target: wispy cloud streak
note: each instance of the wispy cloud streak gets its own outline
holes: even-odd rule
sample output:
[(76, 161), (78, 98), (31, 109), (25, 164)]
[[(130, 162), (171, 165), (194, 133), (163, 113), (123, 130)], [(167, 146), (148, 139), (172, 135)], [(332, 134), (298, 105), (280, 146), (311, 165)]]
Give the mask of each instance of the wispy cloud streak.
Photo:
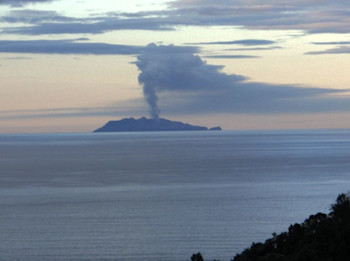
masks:
[[(0, 41), (0, 53), (18, 53), (41, 54), (58, 54), (67, 55), (71, 54), (100, 55), (133, 55), (143, 53), (146, 47), (142, 46), (122, 45), (101, 43), (85, 42), (89, 39), (83, 38), (79, 39), (55, 40), (40, 40), (18, 41)], [(186, 46), (188, 47), (175, 47), (174, 45), (173, 49), (180, 53), (185, 52), (196, 52), (198, 49), (194, 47)]]
[(119, 105), (115, 105), (112, 107), (93, 107), (71, 108), (51, 108), (31, 110), (16, 110), (0, 111), (0, 119), (5, 120), (33, 119), (44, 118), (64, 118), (87, 117), (94, 117), (109, 116), (114, 117), (129, 115), (142, 115), (145, 110), (144, 106), (141, 100), (130, 100), (126, 102), (120, 102)]
[(314, 55), (331, 54), (350, 54), (350, 46), (340, 46), (338, 47), (329, 49), (321, 51), (313, 51), (307, 52), (304, 54), (309, 55)]
[(260, 58), (260, 56), (246, 55), (208, 55), (204, 56), (204, 58), (208, 58), (223, 59), (247, 59), (256, 58)]
[(56, 0), (0, 0), (0, 5), (8, 5), (14, 7), (21, 7), (25, 5), (39, 3), (47, 3), (55, 1)]
[(226, 41), (208, 42), (190, 43), (188, 44), (201, 45), (235, 45), (254, 46), (267, 45), (271, 45), (276, 43), (275, 41), (258, 39), (241, 39), (243, 40)]

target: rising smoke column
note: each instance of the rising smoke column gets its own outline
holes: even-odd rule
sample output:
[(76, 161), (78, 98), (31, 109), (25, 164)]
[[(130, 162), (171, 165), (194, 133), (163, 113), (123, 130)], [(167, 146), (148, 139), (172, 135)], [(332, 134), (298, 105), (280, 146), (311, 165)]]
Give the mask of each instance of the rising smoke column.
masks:
[[(146, 100), (149, 106), (149, 111), (152, 119), (158, 120), (159, 118), (160, 110), (158, 107), (158, 97), (156, 93), (156, 85), (151, 83), (145, 82), (143, 82), (143, 93)], [(143, 77), (139, 77), (139, 80), (141, 84), (142, 82), (141, 78)]]
[[(325, 96), (329, 94), (336, 94), (343, 91), (334, 89), (303, 87), (297, 85), (271, 84), (247, 81), (246, 77), (235, 74), (227, 74), (222, 71), (223, 66), (208, 64), (197, 55), (198, 49), (191, 47), (168, 46), (149, 44), (137, 58), (136, 64), (140, 72), (138, 80), (143, 87), (144, 97), (149, 106), (150, 115), (154, 119), (158, 119), (160, 112), (158, 104), (158, 98), (161, 92), (164, 109), (173, 113), (266, 113), (290, 113), (307, 111), (312, 112), (323, 110), (330, 108), (336, 109), (343, 108), (344, 104), (338, 99)], [(348, 99), (343, 102), (348, 104)]]
[(135, 63), (140, 71), (139, 78), (138, 76), (139, 83), (143, 85), (143, 91), (144, 97), (149, 107), (150, 116), (154, 119), (158, 119), (159, 117), (160, 110), (158, 106), (158, 93), (163, 92), (181, 92), (187, 89), (191, 91), (193, 86), (189, 87), (188, 84), (192, 82), (191, 79), (193, 77), (191, 68), (201, 66), (202, 60), (193, 53), (198, 53), (198, 49), (194, 47), (183, 47), (171, 45), (157, 45), (152, 43), (146, 46), (143, 53), (137, 57), (137, 61)]
[(150, 50), (157, 48), (156, 44), (151, 44), (146, 47), (145, 52), (141, 55), (137, 57), (138, 61), (136, 63), (137, 67), (141, 72), (138, 78), (139, 83), (143, 85), (143, 94), (146, 101), (149, 106), (150, 117), (156, 120), (159, 119), (160, 110), (158, 107), (158, 97), (156, 91), (158, 83), (157, 82), (157, 77), (153, 72), (159, 71), (157, 59), (152, 59), (152, 57), (155, 53), (152, 55), (152, 51), (150, 55)]
[(181, 47), (172, 45), (164, 46), (151, 43), (145, 48), (142, 54), (138, 56), (135, 63), (140, 71), (138, 79), (139, 83), (143, 85), (143, 91), (144, 97), (149, 106), (150, 115), (154, 119), (158, 119), (160, 112), (158, 105), (158, 93), (162, 92), (175, 93), (187, 93), (204, 91), (218, 86), (216, 79), (218, 75), (226, 84), (231, 83), (232, 80), (241, 80), (241, 77), (233, 76), (229, 76), (217, 72), (223, 67), (221, 66), (208, 65), (198, 56), (194, 54), (199, 52), (196, 47)]
[(159, 75), (162, 71), (161, 65), (159, 62), (160, 57), (158, 53), (157, 55), (158, 46), (154, 44), (149, 44), (145, 49), (144, 53), (137, 57), (137, 61), (136, 64), (139, 70), (141, 71), (138, 77), (139, 83), (143, 85), (143, 94), (146, 101), (149, 107), (149, 111), (151, 118), (156, 120), (159, 119), (160, 110), (158, 106), (157, 88), (159, 88)]

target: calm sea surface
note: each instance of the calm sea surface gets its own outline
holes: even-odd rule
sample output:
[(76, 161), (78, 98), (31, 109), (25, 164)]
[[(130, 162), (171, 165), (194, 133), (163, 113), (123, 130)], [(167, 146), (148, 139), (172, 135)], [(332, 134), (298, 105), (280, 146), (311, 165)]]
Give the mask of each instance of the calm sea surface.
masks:
[(0, 135), (0, 261), (104, 260), (137, 261), (188, 261), (193, 253), (201, 252), (206, 260), (218, 259), (222, 261), (229, 260), (237, 253), (250, 246), (253, 241), (263, 241), (274, 232), (286, 231), (290, 224), (303, 221), (311, 214), (327, 212), (339, 193), (350, 191), (350, 130), (335, 131), (189, 132), (89, 134)]

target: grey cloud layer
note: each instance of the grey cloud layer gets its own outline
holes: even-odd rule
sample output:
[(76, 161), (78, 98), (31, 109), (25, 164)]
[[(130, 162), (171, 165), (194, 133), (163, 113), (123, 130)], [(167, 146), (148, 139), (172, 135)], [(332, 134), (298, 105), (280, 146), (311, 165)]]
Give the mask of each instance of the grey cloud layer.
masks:
[[(24, 34), (36, 35), (45, 34), (58, 34), (69, 33), (73, 34), (84, 33), (90, 33), (95, 34), (115, 30), (175, 30), (176, 26), (218, 26), (242, 26), (249, 29), (256, 29), (269, 30), (273, 29), (284, 30), (303, 30), (310, 33), (321, 33), (325, 32), (338, 33), (350, 33), (350, 1), (342, 1), (324, 0), (320, 1), (306, 0), (278, 1), (274, 0), (268, 0), (263, 2), (259, 0), (249, 1), (248, 5), (246, 1), (238, 0), (222, 0), (218, 1), (198, 0), (188, 1), (184, 0), (170, 2), (168, 9), (164, 11), (159, 11), (132, 13), (109, 13), (100, 17), (81, 19), (78, 21), (68, 21), (75, 19), (66, 17), (67, 21), (48, 21), (39, 17), (28, 23), (32, 26), (17, 26), (10, 28), (3, 28), (3, 33)], [(19, 4), (25, 1), (18, 1)]]
[(350, 99), (341, 99), (328, 95), (345, 92), (339, 90), (319, 88), (307, 88), (295, 85), (275, 85), (255, 82), (248, 82), (244, 76), (232, 74), (226, 74), (221, 71), (222, 67), (208, 64), (199, 57), (189, 52), (179, 55), (174, 52), (170, 46), (166, 53), (166, 46), (162, 46), (162, 52), (157, 45), (150, 45), (138, 58), (137, 65), (140, 71), (139, 81), (143, 86), (146, 100), (149, 104), (152, 117), (158, 117), (160, 111), (168, 113), (242, 113), (281, 113), (337, 111), (350, 110)]
[(320, 45), (350, 45), (350, 41), (338, 41), (334, 42), (314, 42), (311, 44)]
[(223, 59), (245, 59), (256, 58), (260, 58), (259, 56), (247, 55), (208, 55), (204, 56), (204, 58), (208, 58)]
[(284, 30), (289, 29), (304, 30), (312, 33), (323, 32), (334, 32), (345, 33), (350, 32), (349, 26), (350, 24), (349, 13), (350, 1), (339, 1), (325, 0), (321, 1), (307, 0), (302, 0), (282, 1), (270, 0), (266, 1), (254, 0), (248, 2), (241, 0), (221, 0), (217, 1), (199, 0), (194, 0), (190, 1), (184, 0), (172, 1), (172, 6), (178, 10), (182, 10), (186, 12), (186, 16), (190, 16), (200, 21), (222, 25), (238, 25), (253, 29), (280, 29)]
[[(88, 39), (82, 38), (81, 39), (71, 40), (42, 40), (20, 41), (0, 41), (0, 53), (18, 53), (41, 54), (83, 54), (106, 55), (133, 55), (143, 53), (146, 47), (137, 46), (123, 45), (100, 43), (96, 43), (84, 42)], [(191, 47), (179, 47), (173, 46), (172, 49), (179, 53), (186, 52), (197, 52), (197, 48)]]
[(271, 45), (277, 43), (274, 41), (269, 40), (253, 39), (242, 39), (244, 40), (226, 41), (208, 42), (193, 43), (191, 44), (208, 45), (237, 45), (252, 46), (267, 45)]
[(313, 51), (305, 53), (305, 54), (309, 55), (313, 55), (330, 54), (350, 54), (350, 46), (337, 46), (339, 47), (329, 49), (322, 51)]
[(174, 30), (173, 26), (178, 25), (170, 20), (165, 22), (163, 18), (145, 18), (142, 16), (137, 16), (125, 19), (125, 14), (112, 13), (104, 16), (83, 18), (77, 18), (64, 16), (60, 15), (55, 12), (26, 10), (19, 10), (17, 11), (11, 11), (8, 15), (4, 15), (0, 20), (6, 22), (15, 24), (18, 23), (28, 23), (29, 26), (13, 26), (1, 29), (2, 33), (11, 34), (32, 35), (55, 34), (80, 34), (84, 33), (93, 34), (101, 34), (109, 31), (122, 30), (144, 30), (163, 31)]
[(311, 44), (318, 45), (331, 45), (329, 46), (337, 45), (337, 47), (328, 49), (321, 51), (311, 51), (304, 54), (309, 55), (313, 55), (332, 54), (350, 54), (350, 41), (335, 41), (333, 42), (314, 42)]
[(241, 48), (236, 48), (224, 49), (227, 51), (264, 51), (271, 50), (282, 49), (282, 47), (278, 46), (272, 46), (270, 47), (257, 47)]
[(18, 10), (13, 10), (9, 13), (8, 14), (1, 17), (0, 16), (0, 21), (8, 23), (21, 23), (34, 24), (48, 22), (61, 22), (59, 23), (65, 22), (67, 23), (83, 21), (88, 22), (90, 21), (86, 20), (87, 19), (82, 20), (75, 18), (60, 15), (55, 11), (42, 11), (27, 9), (22, 9)]
[(20, 7), (28, 4), (39, 3), (46, 3), (56, 1), (54, 0), (0, 0), (0, 5), (8, 5), (14, 7)]
[(102, 107), (70, 108), (59, 108), (49, 109), (27, 110), (20, 110), (4, 111), (0, 111), (0, 120), (15, 119), (25, 119), (48, 118), (58, 118), (81, 117), (88, 117), (115, 116), (138, 115), (142, 115), (145, 109), (142, 105), (142, 102), (139, 100), (129, 100), (127, 105), (124, 101), (124, 103), (120, 103), (111, 107)]
[(141, 52), (141, 48), (133, 46), (120, 45), (100, 43), (91, 43), (77, 42), (73, 40), (34, 40), (30, 41), (0, 41), (0, 52), (5, 53), (24, 53), (47, 54), (95, 54), (99, 55), (116, 54), (137, 54)]

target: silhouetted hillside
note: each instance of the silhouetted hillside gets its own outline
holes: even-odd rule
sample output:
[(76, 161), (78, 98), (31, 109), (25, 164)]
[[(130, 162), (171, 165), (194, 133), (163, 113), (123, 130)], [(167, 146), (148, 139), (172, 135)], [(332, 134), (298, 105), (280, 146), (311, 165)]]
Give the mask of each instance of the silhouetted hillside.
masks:
[[(350, 200), (349, 195), (342, 194), (338, 196), (336, 203), (332, 205), (330, 214), (319, 213), (312, 215), (301, 224), (295, 224), (290, 226), (287, 232), (279, 234), (273, 234), (272, 238), (268, 239), (263, 243), (253, 243), (251, 247), (236, 255), (231, 261), (346, 261), (350, 260)], [(191, 257), (197, 260), (203, 260), (199, 253)]]
[[(102, 127), (93, 132), (122, 132), (145, 131), (187, 131), (204, 130), (208, 130), (207, 127), (197, 126), (192, 125), (180, 122), (172, 121), (160, 118), (156, 120), (152, 119), (148, 119), (144, 117), (138, 119), (131, 118), (127, 118), (117, 121), (110, 121)], [(220, 126), (209, 129), (210, 130), (221, 130)]]
[(328, 215), (321, 213), (311, 216), (301, 224), (295, 224), (290, 226), (287, 232), (277, 235), (273, 235), (273, 238), (266, 240), (265, 243), (253, 243), (252, 246), (236, 256), (233, 260), (236, 261), (310, 261), (341, 261), (350, 260), (350, 197), (344, 194), (338, 196), (336, 203), (332, 206), (331, 211)]

